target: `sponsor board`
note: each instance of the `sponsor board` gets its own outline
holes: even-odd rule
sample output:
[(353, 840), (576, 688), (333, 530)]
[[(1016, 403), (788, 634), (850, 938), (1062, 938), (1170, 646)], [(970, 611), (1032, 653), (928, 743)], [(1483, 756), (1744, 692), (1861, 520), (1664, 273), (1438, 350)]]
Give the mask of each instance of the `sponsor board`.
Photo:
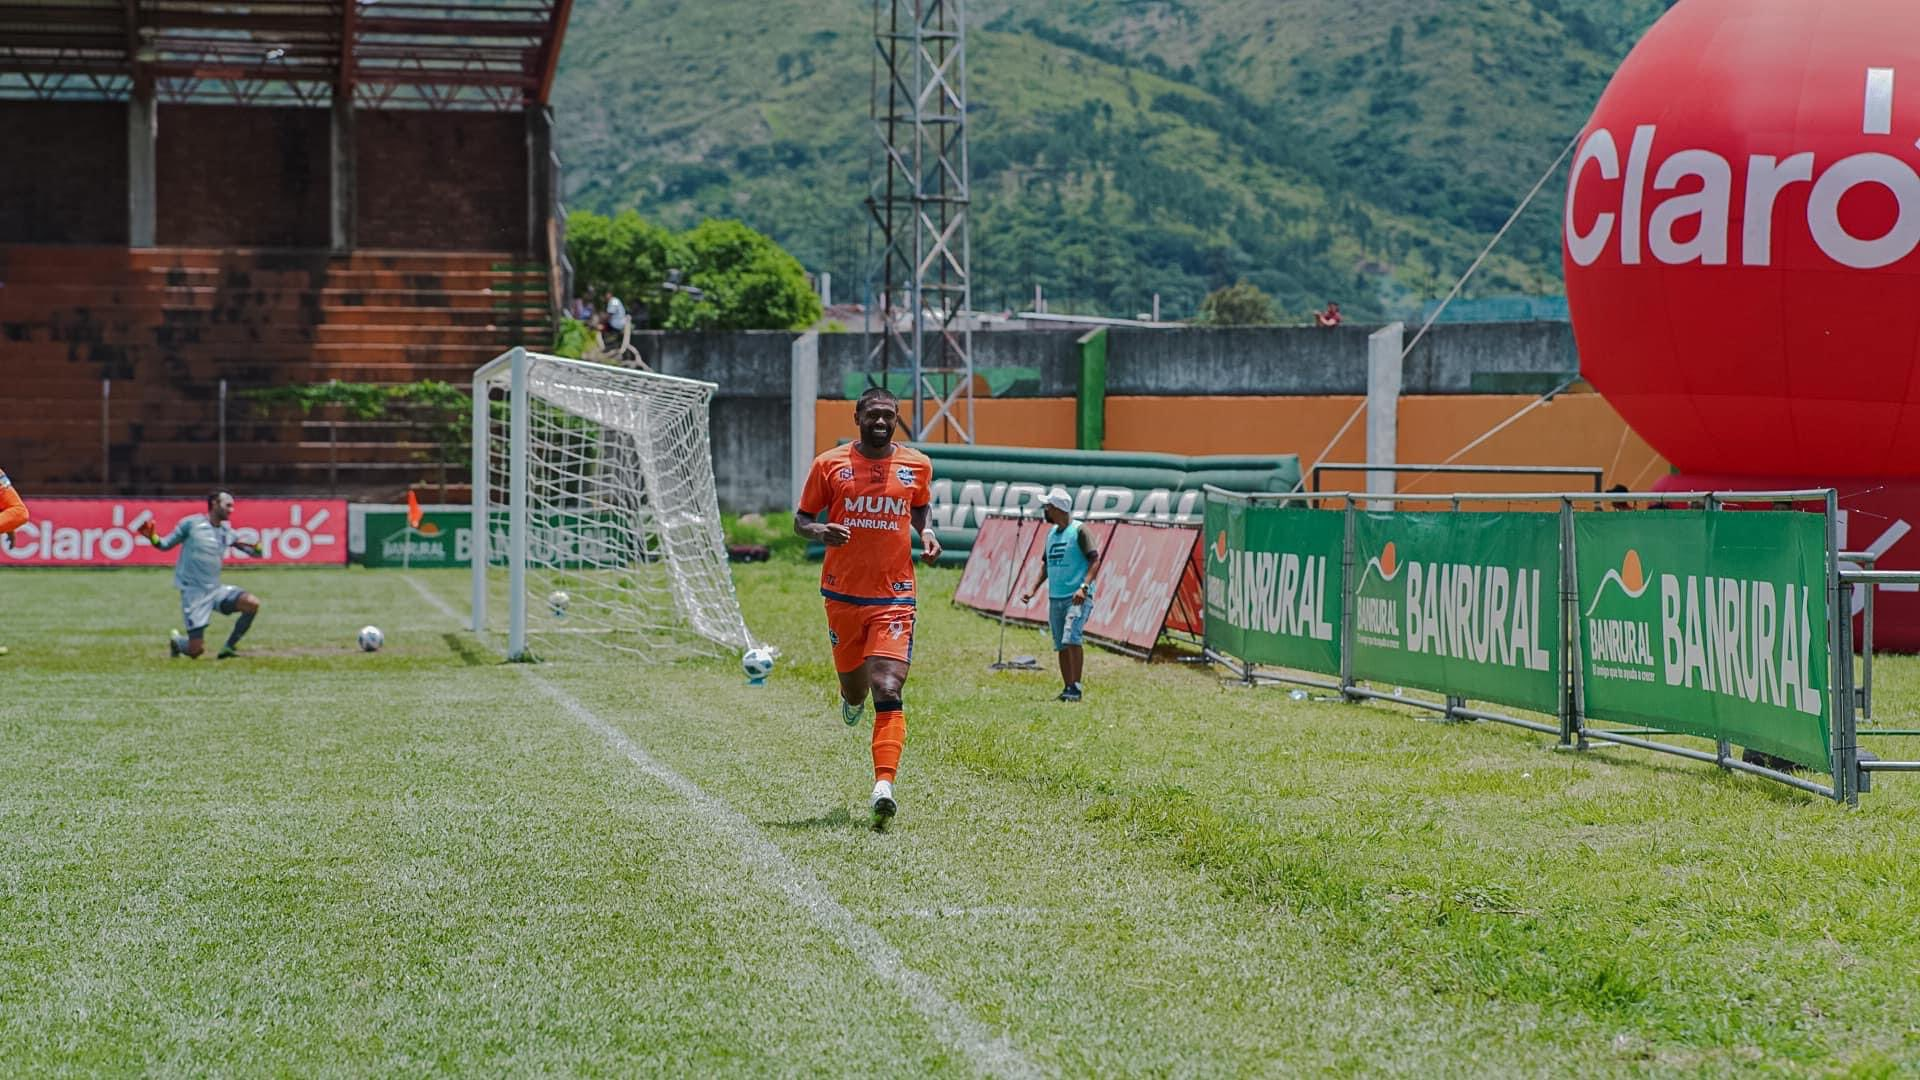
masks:
[(1360, 514), (1355, 522), (1355, 587), (1352, 673), (1356, 679), (1422, 688), (1430, 691), (1556, 714), (1561, 704), (1560, 516), (1552, 513), (1434, 513)]
[(982, 526), (976, 538), (955, 594), (955, 603), (997, 616), (1003, 611), (1010, 599), (1017, 599), (1020, 565), (1030, 549), (1033, 535), (1044, 532), (1045, 526), (1032, 520), (997, 517), (988, 519)]
[(1197, 529), (1121, 523), (1104, 542), (1096, 537), (1102, 556), (1092, 609), (1084, 631), (1088, 636), (1143, 651), (1153, 650), (1166, 626), (1174, 598), (1189, 565), (1198, 537)]
[[(472, 520), (470, 511), (427, 511), (418, 529), (408, 528), (405, 511), (367, 510), (355, 514), (357, 542), (365, 546), (356, 552), (357, 559), (369, 567), (469, 567), (472, 559)], [(609, 511), (530, 513), (528, 543), (529, 565), (570, 568), (626, 566), (649, 559), (640, 551), (639, 540), (624, 524), (622, 515)], [(497, 510), (489, 518), (488, 541), (490, 562), (503, 565), (510, 541), (507, 513)]]
[[(12, 534), (12, 546), (0, 546), (0, 566), (172, 566), (178, 560), (179, 550), (160, 551), (138, 535), (139, 527), (150, 520), (164, 537), (183, 518), (206, 511), (204, 498), (112, 499), (35, 498), (29, 505), (31, 519)], [(324, 499), (272, 499), (247, 497), (238, 500), (231, 523), (243, 542), (260, 545), (264, 554), (258, 561), (237, 555), (234, 561), (279, 565), (337, 565), (346, 562), (347, 503)]]
[(1575, 516), (1575, 534), (1584, 711), (1590, 718), (1643, 724), (1735, 743), (1821, 769), (1829, 769), (1829, 658), (1824, 517), (1783, 511), (1671, 511), (1638, 514), (1587, 514)]
[(423, 512), (421, 526), (409, 529), (406, 512), (376, 511), (359, 515), (364, 530), (365, 546), (359, 557), (363, 564), (372, 567), (465, 567), (471, 565), (472, 519), (470, 512), (448, 511)]
[(1341, 625), (1345, 512), (1240, 504), (1217, 501), (1207, 503), (1204, 533), (1206, 570), (1205, 613), (1207, 642), (1213, 648), (1248, 661), (1336, 675), (1340, 673)]

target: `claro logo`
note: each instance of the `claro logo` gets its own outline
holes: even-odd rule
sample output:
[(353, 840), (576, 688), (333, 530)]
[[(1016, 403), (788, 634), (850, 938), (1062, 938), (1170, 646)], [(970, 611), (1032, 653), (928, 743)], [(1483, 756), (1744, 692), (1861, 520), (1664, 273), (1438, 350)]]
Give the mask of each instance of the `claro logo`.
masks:
[[(173, 562), (178, 552), (157, 552), (137, 536), (142, 523), (155, 518), (152, 510), (136, 508), (122, 502), (88, 504), (82, 507), (64, 507), (60, 500), (47, 500), (33, 507), (37, 514), (13, 534), (11, 547), (0, 546), (0, 557), (15, 562), (111, 564), (125, 562)], [(338, 527), (328, 528), (334, 513), (326, 507), (305, 509), (298, 502), (285, 505), (286, 525), (260, 528), (238, 527), (236, 531), (243, 541), (260, 545), (265, 560), (293, 562), (306, 560), (318, 549), (339, 545)], [(186, 513), (173, 516), (175, 522)], [(165, 524), (163, 534), (173, 526)]]
[[(1742, 181), (1736, 186), (1735, 163), (1710, 149), (1688, 148), (1662, 152), (1658, 125), (1646, 124), (1618, 136), (1606, 127), (1595, 128), (1582, 142), (1573, 163), (1565, 209), (1564, 233), (1567, 255), (1577, 266), (1591, 266), (1612, 249), (1622, 266), (1642, 263), (1728, 265), (1735, 219), (1740, 222), (1739, 265), (1761, 267), (1774, 265), (1774, 229), (1798, 226), (1792, 217), (1776, 222), (1776, 205), (1785, 193), (1807, 184), (1804, 225), (1819, 250), (1835, 262), (1854, 269), (1874, 269), (1898, 262), (1920, 246), (1920, 175), (1905, 159), (1874, 150), (1823, 161), (1812, 152), (1748, 155)], [(1898, 211), (1880, 235), (1857, 235), (1842, 221), (1841, 206), (1851, 193), (1870, 184), (1890, 193)], [(1862, 135), (1890, 135), (1893, 70), (1868, 69)], [(1619, 139), (1629, 139), (1623, 156)]]
[(128, 519), (125, 506), (116, 504), (111, 511), (110, 524), (103, 527), (61, 526), (56, 519), (49, 517), (31, 519), (14, 532), (11, 548), (0, 546), (0, 552), (16, 561), (70, 561), (77, 560), (124, 561), (135, 551), (138, 529), (154, 515), (144, 510)]

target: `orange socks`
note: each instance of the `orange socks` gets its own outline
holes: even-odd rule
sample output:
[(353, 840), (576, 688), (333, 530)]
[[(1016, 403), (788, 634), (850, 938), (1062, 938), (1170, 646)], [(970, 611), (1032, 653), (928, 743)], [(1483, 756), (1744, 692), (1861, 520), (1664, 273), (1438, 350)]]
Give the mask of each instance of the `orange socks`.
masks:
[(902, 704), (899, 700), (885, 701), (876, 699), (874, 703), (876, 709), (871, 746), (876, 780), (894, 781), (904, 744), (906, 725)]

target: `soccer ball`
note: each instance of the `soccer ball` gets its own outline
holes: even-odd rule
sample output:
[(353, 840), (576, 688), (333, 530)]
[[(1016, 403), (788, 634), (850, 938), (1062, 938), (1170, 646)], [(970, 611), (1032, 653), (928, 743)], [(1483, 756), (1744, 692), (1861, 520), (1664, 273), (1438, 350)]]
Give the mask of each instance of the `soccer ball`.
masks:
[(750, 681), (758, 683), (764, 680), (773, 670), (775, 660), (771, 651), (764, 647), (756, 646), (744, 652), (742, 659), (742, 668)]
[(566, 616), (570, 598), (568, 593), (562, 590), (555, 590), (548, 595), (547, 600), (550, 610), (556, 618), (562, 618)]
[(367, 652), (376, 652), (384, 645), (384, 633), (377, 627), (369, 625), (364, 627), (359, 631), (357, 640), (360, 648)]

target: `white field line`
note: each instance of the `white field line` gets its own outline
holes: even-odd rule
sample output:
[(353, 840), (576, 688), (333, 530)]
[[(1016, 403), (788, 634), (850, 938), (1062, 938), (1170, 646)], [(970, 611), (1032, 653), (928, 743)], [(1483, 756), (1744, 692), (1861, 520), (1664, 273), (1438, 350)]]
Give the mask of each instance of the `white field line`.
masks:
[[(596, 734), (643, 773), (692, 805), (711, 829), (738, 847), (743, 864), (762, 881), (770, 882), (823, 931), (864, 962), (880, 980), (900, 993), (932, 1026), (942, 1041), (966, 1057), (981, 1072), (995, 1076), (1022, 1077), (1043, 1075), (1006, 1037), (993, 1033), (944, 994), (930, 978), (908, 966), (900, 952), (830, 895), (815, 877), (793, 862), (744, 815), (654, 758), (624, 734), (566, 692), (539, 675), (534, 665), (516, 665), (520, 673), (578, 722)], [(458, 624), (463, 621), (453, 608), (409, 574), (406, 581), (428, 602)]]

